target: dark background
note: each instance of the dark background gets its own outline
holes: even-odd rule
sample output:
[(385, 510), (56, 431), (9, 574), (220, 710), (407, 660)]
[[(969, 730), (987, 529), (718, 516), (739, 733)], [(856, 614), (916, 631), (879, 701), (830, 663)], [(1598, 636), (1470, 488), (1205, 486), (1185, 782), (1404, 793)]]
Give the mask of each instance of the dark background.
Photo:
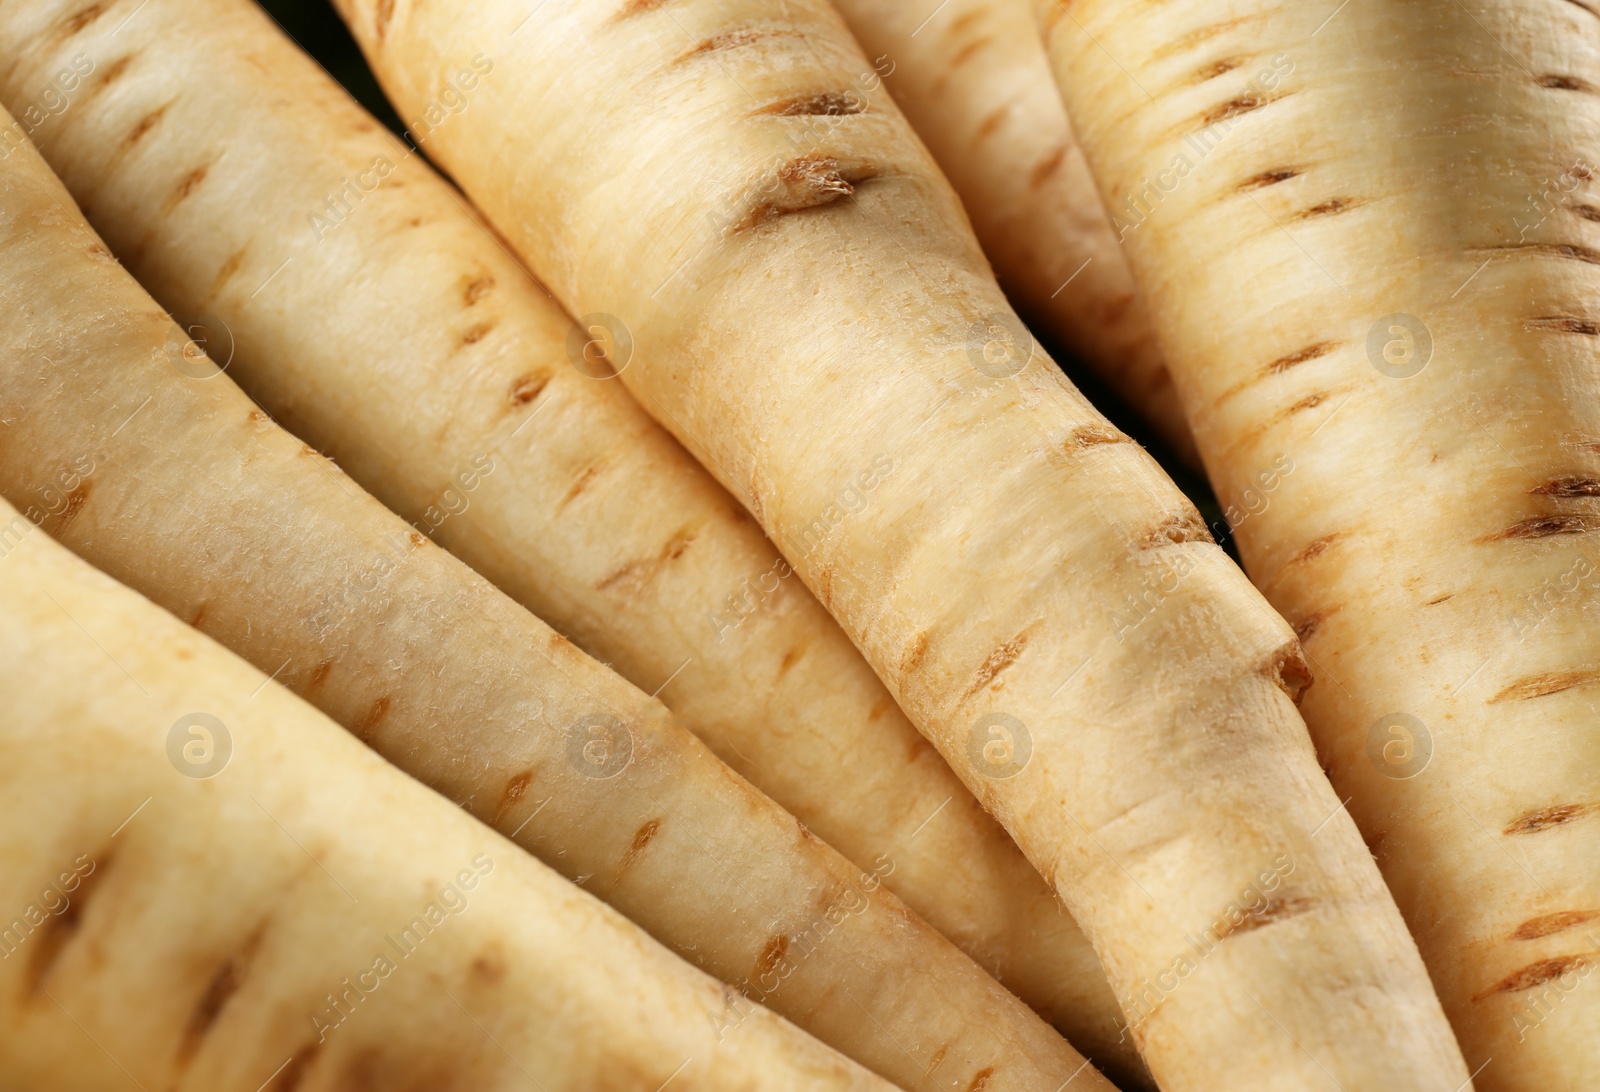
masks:
[[(261, 0), (262, 5), (280, 26), (381, 121), (399, 135), (404, 127), (389, 105), (360, 52), (328, 0)], [(1143, 444), (1195, 503), (1225, 550), (1237, 556), (1214, 496), (1204, 479), (1178, 462), (1136, 415), (1077, 361), (1044, 338), (1042, 344), (1079, 388), (1117, 427)]]

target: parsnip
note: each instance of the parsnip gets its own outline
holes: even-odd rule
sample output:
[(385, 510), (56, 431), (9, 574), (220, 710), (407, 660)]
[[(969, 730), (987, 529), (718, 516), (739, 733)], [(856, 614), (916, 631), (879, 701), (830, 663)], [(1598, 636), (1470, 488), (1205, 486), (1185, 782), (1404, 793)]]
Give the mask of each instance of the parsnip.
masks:
[[(207, 360), (105, 250), (31, 146), (19, 142), (0, 163), (0, 216), (14, 228), (0, 240), (0, 299), (13, 317), (0, 337), (0, 491), (37, 509), (46, 530), (302, 693), (381, 752), (616, 907), (680, 953), (899, 1084), (989, 1082), (995, 1087), (1032, 1088), (1069, 1080), (1085, 1063), (1056, 1033), (878, 884), (895, 863), (885, 856), (870, 875), (851, 865), (721, 763), (660, 705), (593, 661), (342, 477), (322, 458), (273, 424), (224, 376), (201, 374)], [(716, 1031), (737, 1034), (747, 1001)]]
[(1155, 1009), (1134, 1031), (1158, 1082), (1171, 1089), (1348, 1087), (1456, 1090), (1468, 1076), (1411, 941), (1357, 833), (1322, 774), (1291, 698), (1305, 678), (1293, 634), (1206, 536), (1195, 512), (1146, 455), (1107, 425), (1041, 354), (1010, 353), (1014, 323), (952, 193), (886, 94), (856, 91), (868, 64), (832, 9), (816, 1), (678, 0), (531, 6), (492, 0), (462, 10), (389, 0), (349, 0), (340, 5), (402, 116), (413, 115), (467, 57), (493, 57), (498, 77), (428, 142), (435, 155), (570, 310), (616, 314), (634, 332), (634, 360), (621, 376), (758, 518), (919, 725), (1054, 885), (1092, 939), (1125, 1006)]
[[(896, 862), (884, 883), (1096, 1059), (1129, 1076), (1140, 1066), (1131, 1043), (1118, 1038), (1116, 1002), (1089, 944), (1027, 861), (898, 709), (869, 667), (735, 502), (615, 383), (580, 374), (567, 357), (573, 323), (415, 153), (387, 136), (247, 0), (151, 0), (135, 19), (95, 18), (68, 35), (54, 32), (79, 6), (61, 1), (0, 10), (0, 95), (20, 103), (51, 72), (80, 55), (96, 69), (65, 112), (37, 129), (43, 151), (116, 253), (157, 297), (229, 363), (228, 374), (283, 424), (332, 457), (362, 485), (590, 653), (666, 703), (727, 762), (865, 870), (886, 854)], [(483, 74), (468, 66), (443, 115), (469, 108)], [(122, 140), (159, 110), (159, 121), (126, 150)], [(412, 135), (426, 145), (434, 124), (421, 118)]]
[(953, 0), (919, 5), (898, 0), (834, 0), (886, 86), (959, 195), (1001, 285), (1029, 323), (1081, 357), (1130, 407), (1148, 419), (1177, 457), (1198, 466), (1197, 454), (1148, 316), (1057, 93), (1028, 0)]
[[(488, 1089), (657, 1090), (666, 1080), (721, 1090), (889, 1087), (765, 1010), (748, 1011), (736, 1035), (717, 1036), (738, 996), (680, 961), (619, 915), (397, 771), (264, 675), (61, 548), (0, 500), (0, 689), (8, 705), (0, 738), (0, 1081), (6, 1088), (255, 1090), (432, 1087)], [(225, 765), (208, 779), (188, 775), (190, 758), (212, 764), (226, 753)]]
[[(1142, 213), (1127, 236), (1219, 497), (1243, 517), (1237, 536), (1247, 570), (1303, 638), (1318, 680), (1304, 708), (1324, 764), (1368, 840), (1413, 930), (1481, 1089), (1592, 1089), (1600, 1062), (1600, 987), (1587, 978), (1600, 943), (1600, 762), (1594, 736), (1600, 644), (1591, 540), (1600, 523), (1600, 390), (1595, 381), (1599, 63), (1592, 4), (1265, 3), (1129, 5), (1092, 2), (1043, 7), (1055, 64), (1109, 205), (1135, 197)], [(1281, 454), (1294, 468), (1271, 490), (1262, 477)]]

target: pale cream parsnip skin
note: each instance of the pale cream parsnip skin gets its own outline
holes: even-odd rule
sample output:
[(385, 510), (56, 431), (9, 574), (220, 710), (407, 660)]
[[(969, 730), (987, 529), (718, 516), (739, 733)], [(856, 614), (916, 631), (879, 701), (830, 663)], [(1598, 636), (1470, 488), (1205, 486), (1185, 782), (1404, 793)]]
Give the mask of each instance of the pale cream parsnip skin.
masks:
[(1595, 734), (1600, 677), (1600, 508), (1600, 387), (1596, 380), (1600, 141), (1600, 19), (1590, 3), (1377, 3), (1263, 2), (1126, 4), (1086, 0), (1040, 6), (1057, 71), (1108, 205), (1153, 180), (1160, 189), (1128, 243), (1219, 498), (1238, 507), (1270, 460), (1286, 453), (1295, 469), (1237, 530), (1246, 570), (1301, 635), (1317, 680), (1302, 707), (1332, 781), (1366, 836), (1411, 927), (1481, 1089), (1565, 1092), (1593, 1088), (1600, 1065), (1600, 983), (1591, 972), (1600, 944), (1600, 773)]
[[(1015, 323), (947, 184), (882, 89), (851, 114), (835, 106), (870, 66), (834, 11), (821, 3), (690, 0), (530, 5), (502, 0), (464, 8), (352, 0), (340, 6), (404, 117), (429, 100), (464, 57), (494, 56), (500, 77), (431, 141), (436, 156), (570, 310), (616, 314), (634, 331), (635, 359), (621, 377), (758, 518), (920, 726), (1061, 894), (1095, 944), (1126, 1010), (1149, 1006), (1133, 1031), (1158, 1082), (1171, 1089), (1324, 1089), (1329, 1074), (1347, 1087), (1457, 1090), (1468, 1074), (1391, 897), (1321, 771), (1291, 698), (1305, 678), (1293, 634), (1205, 534), (1195, 512), (1147, 456), (1106, 424), (1045, 359), (1011, 360), (994, 328)], [(1192, 941), (1281, 859), (1292, 868), (1251, 916), (1235, 915), (1198, 966), (1174, 971)], [(1167, 589), (1137, 624), (1120, 619), (1154, 583)], [(844, 501), (871, 470), (879, 478), (865, 504)], [(824, 144), (803, 143), (819, 117), (835, 117)]]
[[(683, 956), (900, 1085), (935, 1079), (1021, 1089), (1060, 1084), (1085, 1064), (1056, 1032), (885, 890), (723, 764), (662, 706), (593, 660), (356, 487), (320, 456), (267, 419), (115, 262), (32, 147), (22, 140), (0, 163), (0, 303), (13, 318), (0, 333), (0, 491), (40, 514), (46, 531), (306, 697), (381, 753), (617, 908)], [(735, 1036), (753, 1004), (741, 1000), (714, 1031)]]
[[(900, 711), (873, 672), (744, 512), (618, 384), (580, 373), (568, 355), (574, 324), (414, 152), (384, 132), (248, 0), (156, 0), (113, 7), (67, 33), (79, 1), (0, 8), (0, 95), (19, 106), (76, 57), (89, 74), (33, 136), (111, 248), (156, 297), (228, 364), (228, 373), (279, 422), (338, 462), (357, 482), (576, 643), (676, 712), (718, 755), (866, 871), (893, 862), (884, 883), (1098, 1061), (1132, 1075), (1139, 1064), (1092, 948), (1031, 866)], [(452, 74), (453, 93), (411, 126), (421, 143), (471, 105), (494, 66), (488, 56)]]
[(1028, 323), (1077, 355), (1133, 409), (1151, 423), (1173, 453), (1194, 467), (1199, 460), (1146, 310), (1058, 95), (1028, 0), (956, 0), (913, 3), (906, 0), (834, 0), (880, 77), (957, 192), (999, 281)]
[[(77, 558), (0, 500), (0, 687), (8, 707), (0, 733), (0, 912), (8, 926), (0, 968), (0, 1084), (81, 1092), (127, 1087), (222, 1092), (291, 1088), (319, 1092), (357, 1088), (528, 1089), (531, 1074), (545, 1090), (654, 1092), (673, 1075), (687, 1086), (728, 1090), (886, 1089), (890, 1086), (765, 1010), (751, 1010), (735, 1035), (716, 1036), (733, 1000), (727, 988), (683, 963), (630, 922), (394, 768), (267, 676)], [(168, 756), (185, 746), (209, 746), (222, 768), (204, 779)], [(223, 725), (207, 739), (177, 725), (199, 712)]]

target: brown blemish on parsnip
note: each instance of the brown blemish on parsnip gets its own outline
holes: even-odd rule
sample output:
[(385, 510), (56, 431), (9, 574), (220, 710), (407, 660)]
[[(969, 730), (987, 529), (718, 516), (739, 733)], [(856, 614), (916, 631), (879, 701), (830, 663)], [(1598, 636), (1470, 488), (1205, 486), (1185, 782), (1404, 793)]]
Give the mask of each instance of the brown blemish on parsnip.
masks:
[(1241, 192), (1246, 192), (1277, 184), (1299, 176), (1302, 172), (1298, 169), (1284, 167), (1274, 169), (1260, 173), (1249, 178), (1238, 184), (1235, 189)]
[(393, 15), (395, 0), (377, 0), (374, 15), (374, 31), (376, 39), (381, 43), (384, 38)]
[(1263, 374), (1270, 375), (1281, 373), (1297, 365), (1326, 355), (1339, 346), (1340, 342), (1330, 341), (1319, 341), (1273, 360), (1263, 368)]
[(512, 406), (523, 406), (537, 398), (551, 380), (551, 375), (547, 372), (523, 375), (514, 380), (510, 387), (508, 398)]
[(1322, 405), (1330, 396), (1324, 392), (1315, 392), (1301, 399), (1289, 406), (1283, 416), (1292, 415)]
[(1185, 35), (1172, 39), (1154, 51), (1152, 57), (1158, 59), (1170, 56), (1190, 50), (1217, 36), (1238, 28), (1258, 18), (1253, 16), (1218, 21), (1203, 26)]
[(1573, 474), (1555, 478), (1530, 490), (1531, 494), (1552, 496), (1562, 498), (1600, 497), (1600, 479), (1587, 476)]
[(236, 951), (224, 958), (212, 976), (205, 990), (190, 1012), (176, 1056), (176, 1065), (180, 1068), (187, 1067), (215, 1025), (227, 1003), (239, 989), (253, 962), (266, 928), (264, 921), (245, 938)]
[(29, 996), (37, 994), (71, 942), (79, 935), (85, 907), (101, 885), (112, 864), (112, 855), (107, 849), (90, 857), (94, 867), (86, 874), (82, 874), (77, 888), (69, 894), (69, 903), (60, 913), (52, 915), (27, 938), (32, 949), (24, 973), (25, 990)]
[(1567, 206), (1571, 211), (1582, 218), (1592, 222), (1600, 222), (1600, 209), (1592, 205), (1581, 203), (1577, 203)]
[(1584, 262), (1590, 264), (1600, 264), (1600, 252), (1590, 248), (1575, 244), (1566, 244), (1527, 242), (1475, 249), (1475, 253), (1490, 255), (1500, 252), (1523, 253), (1532, 255)]
[(358, 719), (353, 727), (354, 734), (365, 741), (369, 740), (370, 736), (385, 717), (391, 706), (391, 698), (387, 696), (381, 696), (372, 703), (364, 714)]
[(1223, 121), (1231, 120), (1263, 108), (1287, 96), (1289, 92), (1268, 93), (1263, 91), (1241, 95), (1213, 107), (1202, 114), (1188, 128), (1204, 129)]
[(1315, 904), (1313, 900), (1300, 897), (1270, 897), (1259, 910), (1246, 911), (1242, 920), (1237, 926), (1224, 922), (1224, 929), (1218, 932), (1219, 939), (1253, 931), (1299, 915), (1311, 909)]
[(1547, 74), (1537, 78), (1535, 82), (1538, 86), (1548, 89), (1589, 93), (1595, 93), (1596, 89), (1593, 85), (1575, 76), (1560, 74)]
[(472, 978), (477, 984), (487, 986), (496, 986), (504, 980), (509, 969), (504, 953), (498, 942), (493, 942), (475, 957), (470, 965), (470, 971)]
[(1237, 69), (1241, 63), (1238, 59), (1225, 58), (1202, 66), (1193, 73), (1190, 82), (1194, 84), (1203, 83)]
[(1586, 336), (1600, 336), (1600, 325), (1591, 320), (1575, 316), (1543, 316), (1528, 319), (1524, 321), (1525, 328), (1532, 331), (1545, 331)]
[(822, 563), (817, 566), (815, 573), (815, 586), (814, 593), (819, 602), (829, 611), (833, 610), (832, 585), (833, 567), (826, 563)]
[(1585, 960), (1583, 956), (1564, 956), (1538, 961), (1514, 972), (1474, 996), (1472, 1000), (1477, 1002), (1499, 993), (1524, 991), (1538, 987), (1571, 971), (1580, 970)]
[(1312, 560), (1321, 555), (1344, 536), (1339, 532), (1317, 538), (1309, 543), (1290, 559), (1287, 565), (1293, 565)]
[(789, 945), (788, 938), (780, 934), (775, 934), (770, 936), (763, 946), (757, 958), (751, 980), (759, 983), (764, 976), (773, 973), (784, 961)]
[(1340, 608), (1336, 606), (1329, 609), (1315, 612), (1304, 618), (1293, 626), (1296, 636), (1303, 644), (1309, 641), (1319, 630), (1329, 617), (1338, 612)]
[(1149, 549), (1191, 542), (1201, 542), (1210, 543), (1214, 541), (1203, 519), (1195, 509), (1189, 509), (1164, 520), (1147, 531), (1140, 542), (1140, 549)]
[(995, 1071), (994, 1067), (990, 1066), (977, 1071), (965, 1092), (984, 1092), (990, 1085)]
[(325, 681), (333, 666), (333, 659), (325, 659), (314, 668), (308, 680), (306, 689), (308, 693), (315, 690)]
[(61, 24), (56, 36), (58, 40), (64, 40), (75, 35), (104, 13), (106, 7), (100, 3), (93, 3), (70, 16)]
[(754, 112), (759, 115), (790, 116), (849, 116), (865, 112), (866, 104), (861, 97), (852, 92), (840, 92), (830, 91), (779, 100)]
[(670, 2), (670, 0), (629, 0), (614, 18), (622, 19), (654, 10), (661, 7)]
[(691, 528), (683, 528), (672, 535), (663, 545), (656, 557), (630, 562), (605, 577), (596, 584), (596, 589), (603, 591), (624, 580), (634, 580), (639, 581), (660, 571), (669, 562), (680, 558), (696, 540), (698, 532)]
[(1298, 219), (1305, 219), (1338, 214), (1357, 207), (1363, 203), (1359, 198), (1336, 197), (1320, 203), (1305, 210), (1298, 214)]
[(975, 141), (980, 142), (993, 135), (999, 128), (1010, 109), (1010, 105), (1006, 104), (995, 109), (986, 116), (976, 131), (975, 136)]
[(484, 274), (468, 281), (463, 290), (463, 296), (465, 304), (470, 307), (478, 303), (490, 293), (494, 287), (495, 281), (492, 275)]
[(1071, 435), (1070, 441), (1078, 447), (1083, 448), (1104, 444), (1132, 443), (1131, 437), (1109, 426), (1089, 425), (1076, 428)]
[(173, 209), (193, 192), (207, 176), (208, 166), (203, 165), (188, 172), (178, 183), (163, 205), (163, 214), (170, 214)]
[(410, 531), (407, 535), (408, 540), (413, 548), (421, 548), (429, 544), (431, 540), (419, 532), (415, 531)]
[(1592, 668), (1559, 672), (1546, 672), (1525, 677), (1505, 688), (1488, 700), (1490, 704), (1511, 700), (1525, 700), (1547, 696), (1600, 680), (1600, 672)]
[(877, 721), (889, 710), (893, 703), (889, 697), (885, 696), (877, 701), (869, 712), (868, 717), (869, 723)]
[(1536, 917), (1523, 922), (1509, 934), (1509, 938), (1515, 940), (1528, 940), (1537, 939), (1561, 932), (1600, 916), (1600, 910), (1584, 910), (1580, 911), (1565, 911)]
[(983, 48), (995, 41), (991, 35), (980, 35), (966, 43), (951, 59), (947, 67), (947, 71), (957, 68), (977, 54)]
[(84, 479), (72, 490), (67, 494), (61, 511), (56, 514), (56, 520), (52, 534), (59, 537), (79, 515), (91, 491), (92, 483), (90, 479)]
[(902, 679), (915, 673), (919, 668), (928, 650), (929, 638), (928, 632), (924, 630), (917, 633), (902, 653), (900, 664), (900, 675)]
[(1065, 160), (1068, 149), (1064, 146), (1060, 146), (1050, 153), (1034, 167), (1030, 175), (1029, 182), (1030, 189), (1036, 189), (1043, 185), (1061, 166)]
[(241, 265), (248, 250), (248, 245), (228, 257), (220, 268), (211, 286), (208, 297), (214, 299), (237, 272)]
[(116, 80), (123, 75), (134, 59), (134, 54), (129, 54), (122, 57), (115, 61), (104, 70), (95, 85), (96, 89), (103, 88)]
[(123, 140), (124, 147), (130, 147), (138, 142), (144, 135), (158, 124), (171, 104), (169, 102), (144, 115)]
[(743, 48), (765, 40), (777, 38), (799, 38), (804, 36), (798, 31), (790, 28), (776, 27), (763, 27), (734, 30), (703, 40), (683, 54), (680, 60), (686, 60), (705, 54)]
[(1583, 518), (1575, 515), (1551, 515), (1532, 517), (1522, 520), (1501, 531), (1483, 537), (1480, 541), (1487, 542), (1522, 539), (1533, 540), (1560, 535), (1584, 533), (1590, 528)]
[(1455, 593), (1447, 593), (1428, 601), (1425, 605), (1428, 606), (1437, 605), (1453, 598)]
[(808, 155), (791, 160), (776, 172), (777, 187), (766, 187), (761, 192), (779, 191), (776, 195), (753, 206), (746, 216), (730, 229), (731, 234), (738, 234), (783, 216), (831, 204), (854, 193), (857, 184), (877, 177), (877, 168), (864, 162), (844, 163), (826, 155)]
[[(1270, 376), (1279, 375), (1298, 364), (1324, 357), (1343, 344), (1338, 341), (1316, 341), (1301, 349), (1287, 353), (1267, 363), (1255, 374), (1246, 376), (1221, 394), (1217, 395), (1212, 405), (1217, 407), (1241, 392), (1246, 391)], [(1287, 416), (1309, 407), (1303, 398), (1279, 416)], [(1327, 395), (1311, 395), (1316, 400), (1309, 405), (1320, 405)]]
[(696, 539), (697, 533), (690, 529), (680, 529), (664, 544), (661, 554), (661, 560), (675, 560), (681, 556)]
[(1018, 659), (1027, 643), (1027, 634), (1020, 634), (1011, 640), (994, 649), (980, 666), (960, 700), (964, 702), (988, 686), (1004, 671)]
[(192, 616), (189, 620), (189, 625), (194, 628), (199, 628), (207, 613), (208, 603), (202, 600)]
[(569, 488), (557, 508), (563, 508), (582, 493), (602, 470), (605, 464), (603, 460), (591, 464), (582, 471)]
[(635, 833), (628, 848), (623, 854), (617, 870), (618, 880), (623, 875), (655, 837), (660, 830), (662, 821), (660, 818), (653, 818), (641, 825)]
[(1279, 648), (1262, 667), (1262, 673), (1269, 678), (1298, 706), (1314, 681), (1314, 676), (1297, 640)]
[(510, 778), (505, 785), (499, 802), (491, 820), (491, 825), (498, 825), (501, 821), (522, 798), (525, 794), (532, 781), (534, 772), (530, 768)]
[(806, 646), (804, 642), (800, 644), (790, 647), (785, 653), (780, 663), (777, 673), (777, 677), (781, 678), (798, 662), (805, 652)]
[(474, 344), (483, 339), (494, 327), (494, 322), (483, 322), (474, 324), (464, 331), (460, 339), (460, 344), (464, 346)]
[(954, 19), (947, 30), (947, 37), (954, 39), (959, 38), (970, 28), (976, 25), (984, 18), (986, 13), (981, 10), (972, 10), (964, 13)]
[(1536, 833), (1581, 819), (1600, 809), (1600, 805), (1590, 803), (1558, 805), (1540, 809), (1522, 816), (1510, 824), (1502, 831), (1508, 836)]

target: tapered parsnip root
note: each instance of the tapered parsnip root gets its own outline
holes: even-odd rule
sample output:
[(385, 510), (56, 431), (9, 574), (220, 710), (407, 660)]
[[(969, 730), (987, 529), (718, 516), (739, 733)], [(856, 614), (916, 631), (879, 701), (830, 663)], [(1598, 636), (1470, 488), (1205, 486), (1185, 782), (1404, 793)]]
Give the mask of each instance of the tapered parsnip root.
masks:
[(634, 332), (635, 357), (621, 376), (760, 520), (919, 725), (1062, 895), (1100, 952), (1157, 1080), (1172, 1088), (1325, 1088), (1329, 1073), (1347, 1087), (1456, 1090), (1467, 1074), (1409, 936), (1360, 839), (1320, 770), (1290, 697), (1304, 681), (1294, 636), (1204, 533), (1195, 513), (1153, 463), (1070, 389), (1048, 358), (1009, 354), (1011, 315), (946, 184), (886, 94), (867, 92), (862, 111), (829, 112), (868, 64), (831, 7), (803, 0), (776, 6), (738, 0), (526, 6), (492, 1), (467, 10), (350, 0), (341, 6), (403, 116), (414, 115), (465, 57), (493, 56), (498, 78), (429, 140), (434, 153), (572, 311), (615, 314)]
[(1175, 454), (1194, 467), (1199, 459), (1150, 323), (1057, 93), (1028, 0), (959, 0), (933, 7), (894, 0), (834, 0), (873, 63), (869, 85), (881, 78), (956, 190), (1002, 286), (1029, 323), (1081, 357), (1128, 405), (1147, 419)]
[[(68, 34), (76, 2), (0, 11), (0, 50), (15, 62), (0, 79), (0, 94), (20, 97), (80, 53), (109, 84), (75, 93), (68, 111), (37, 130), (43, 151), (117, 254), (167, 308), (193, 326), (256, 401), (387, 503), (593, 655), (663, 701), (731, 765), (865, 870), (893, 861), (884, 883), (1096, 1059), (1129, 1076), (1140, 1064), (1117, 1030), (1118, 1009), (1089, 943), (1010, 840), (905, 718), (866, 663), (735, 502), (616, 384), (579, 372), (568, 357), (573, 323), (416, 155), (386, 135), (249, 2), (221, 0), (199, 6), (154, 0), (134, 19), (94, 18)], [(456, 75), (448, 104), (412, 126), (420, 142), (472, 102), (489, 62)]]
[(1600, 941), (1600, 765), (1595, 732), (1599, 664), (1600, 386), (1596, 380), (1600, 68), (1595, 7), (1580, 2), (1333, 5), (1307, 2), (1130, 5), (1094, 1), (1042, 6), (1056, 65), (1108, 204), (1152, 185), (1147, 217), (1127, 236), (1219, 498), (1246, 516), (1236, 532), (1247, 570), (1302, 637), (1318, 680), (1303, 707), (1325, 765), (1368, 840), (1409, 922), (1482, 1090), (1591, 1089), (1600, 1063), (1600, 987), (1589, 975)]
[[(278, 428), (183, 338), (178, 327), (111, 258), (29, 144), (20, 143), (0, 163), (0, 217), (16, 228), (0, 239), (0, 300), (15, 317), (0, 337), (0, 490), (36, 508), (47, 531), (301, 692), (378, 750), (622, 911), (675, 950), (898, 1083), (987, 1080), (996, 1088), (1062, 1083), (1085, 1063), (1054, 1031), (885, 890), (879, 876), (854, 867), (725, 766), (659, 704), (609, 672), (353, 485), (317, 454)], [(715, 1031), (736, 1036), (750, 1002), (740, 1002)]]
[(749, 1010), (737, 1035), (717, 1036), (738, 996), (680, 961), (622, 917), (399, 772), (267, 677), (67, 552), (1, 500), (0, 683), (8, 708), (0, 734), (0, 1020), (0, 1080), (6, 1087), (84, 1090), (130, 1087), (213, 1090), (403, 1088), (543, 1089), (656, 1091), (665, 1080), (727, 1090), (890, 1087), (767, 1011)]

